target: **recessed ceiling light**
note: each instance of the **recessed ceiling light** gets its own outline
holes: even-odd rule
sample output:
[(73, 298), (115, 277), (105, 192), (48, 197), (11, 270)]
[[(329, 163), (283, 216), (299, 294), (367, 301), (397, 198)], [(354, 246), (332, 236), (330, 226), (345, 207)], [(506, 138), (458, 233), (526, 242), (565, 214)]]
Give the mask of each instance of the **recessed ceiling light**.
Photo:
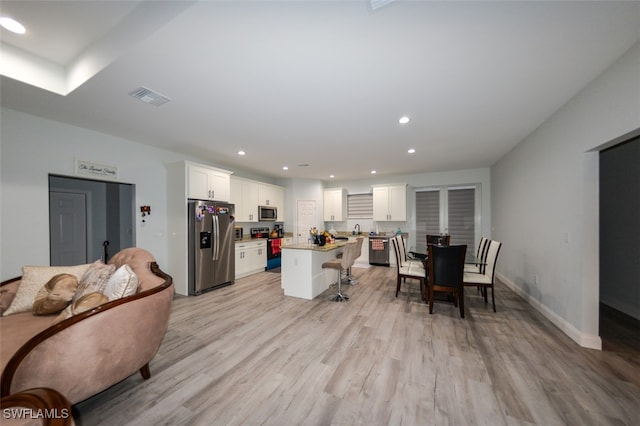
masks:
[(333, 178), (331, 179), (335, 178), (335, 175), (330, 175), (329, 178)]
[(283, 165), (282, 170), (286, 170), (285, 171), (289, 169), (288, 166), (284, 166)]
[(410, 148), (408, 151), (409, 154), (412, 154), (416, 152), (417, 151), (413, 148)]
[(239, 152), (238, 150), (238, 155), (243, 156), (247, 153), (246, 152), (242, 150), (240, 150)]
[(398, 121), (399, 124), (406, 124), (410, 122), (410, 118), (407, 116), (402, 116)]
[(371, 174), (375, 174), (378, 172), (376, 170), (372, 170), (371, 173)]
[(0, 17), (0, 26), (14, 33), (19, 34), (23, 34), (27, 31), (24, 26), (13, 18), (2, 16), (4, 17)]

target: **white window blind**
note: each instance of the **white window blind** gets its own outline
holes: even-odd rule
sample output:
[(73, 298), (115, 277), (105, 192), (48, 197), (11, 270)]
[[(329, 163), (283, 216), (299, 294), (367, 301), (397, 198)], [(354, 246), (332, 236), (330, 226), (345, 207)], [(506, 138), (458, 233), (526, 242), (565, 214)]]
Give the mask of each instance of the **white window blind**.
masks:
[(451, 245), (467, 245), (468, 250), (474, 251), (475, 231), (475, 188), (450, 188), (448, 191), (448, 231), (451, 236)]
[(347, 215), (349, 219), (369, 219), (373, 218), (373, 193), (366, 193), (364, 194), (349, 194), (347, 197)]
[(468, 245), (467, 249), (475, 253), (476, 227), (476, 217), (479, 213), (476, 204), (476, 186), (454, 187), (443, 186), (436, 188), (430, 188), (416, 191), (415, 209), (416, 213), (416, 250), (421, 251), (426, 251), (426, 235), (448, 233), (451, 237), (450, 245)]
[(440, 234), (440, 190), (416, 191), (416, 250), (420, 252), (426, 252), (426, 234)]

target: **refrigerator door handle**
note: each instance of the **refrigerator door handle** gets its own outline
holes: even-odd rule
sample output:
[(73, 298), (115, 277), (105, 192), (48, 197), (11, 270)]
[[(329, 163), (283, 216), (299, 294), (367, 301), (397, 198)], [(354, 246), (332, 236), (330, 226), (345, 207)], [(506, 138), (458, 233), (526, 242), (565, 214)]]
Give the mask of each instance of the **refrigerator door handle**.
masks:
[(213, 242), (213, 256), (212, 260), (216, 261), (219, 260), (219, 248), (220, 238), (219, 219), (217, 215), (212, 215), (213, 225), (213, 231), (214, 235)]

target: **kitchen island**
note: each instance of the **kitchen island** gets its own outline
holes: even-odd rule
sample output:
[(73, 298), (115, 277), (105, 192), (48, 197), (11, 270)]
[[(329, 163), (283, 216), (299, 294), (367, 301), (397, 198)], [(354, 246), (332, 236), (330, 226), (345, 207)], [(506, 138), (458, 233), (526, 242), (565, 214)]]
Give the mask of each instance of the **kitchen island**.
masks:
[(303, 244), (294, 244), (281, 246), (281, 285), (285, 295), (311, 300), (328, 289), (330, 285), (336, 282), (337, 274), (335, 269), (323, 269), (322, 264), (327, 261), (335, 259), (342, 250), (347, 241), (340, 241), (322, 246)]

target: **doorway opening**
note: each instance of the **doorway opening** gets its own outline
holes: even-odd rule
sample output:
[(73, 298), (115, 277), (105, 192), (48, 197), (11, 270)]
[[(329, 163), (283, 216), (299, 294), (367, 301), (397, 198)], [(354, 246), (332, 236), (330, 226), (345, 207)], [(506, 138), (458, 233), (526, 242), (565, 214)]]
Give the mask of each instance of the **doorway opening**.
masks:
[(135, 185), (122, 183), (54, 175), (49, 175), (49, 220), (50, 266), (66, 266), (92, 262), (100, 258), (106, 262), (111, 255), (125, 248), (135, 246)]
[(316, 220), (316, 204), (315, 200), (297, 200), (296, 233), (296, 243), (306, 243), (310, 236), (309, 230), (317, 225)]
[(600, 290), (599, 328), (603, 351), (640, 353), (640, 280), (640, 265), (637, 260), (640, 256), (640, 136), (636, 136), (599, 152), (599, 169), (600, 265)]

